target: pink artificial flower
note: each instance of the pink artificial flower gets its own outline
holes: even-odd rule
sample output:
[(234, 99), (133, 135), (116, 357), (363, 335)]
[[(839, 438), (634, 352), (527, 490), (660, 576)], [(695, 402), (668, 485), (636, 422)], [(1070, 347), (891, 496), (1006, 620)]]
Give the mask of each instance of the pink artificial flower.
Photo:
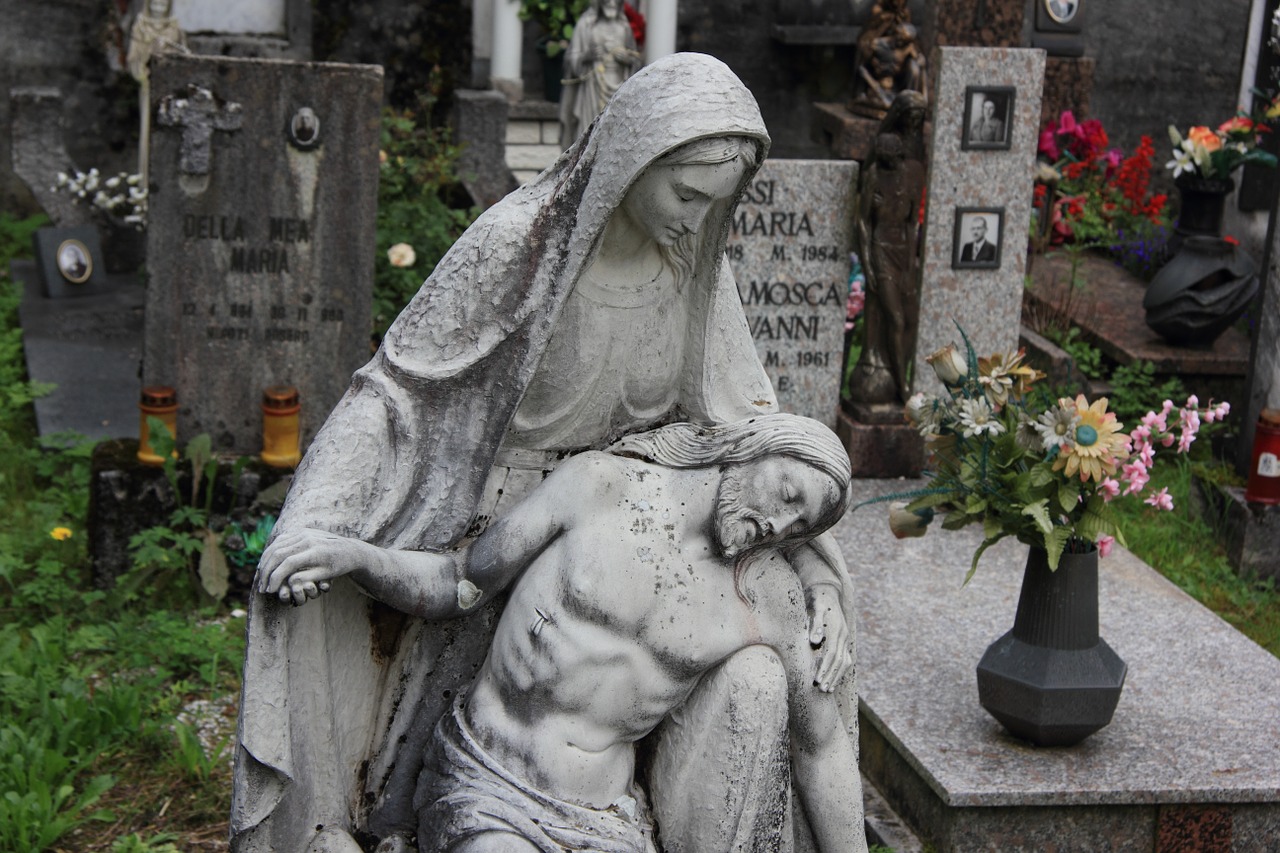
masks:
[(1224, 401), (1218, 405), (1215, 409), (1219, 421), (1223, 420), (1229, 413), (1231, 408), (1229, 402)]
[(1038, 145), (1038, 153), (1043, 155), (1051, 161), (1057, 161), (1060, 156), (1060, 151), (1057, 145), (1056, 138), (1056, 123), (1052, 122), (1040, 133)]
[(1172, 498), (1168, 493), (1167, 487), (1163, 487), (1159, 492), (1149, 495), (1144, 501), (1144, 503), (1165, 511), (1171, 511), (1174, 507)]
[(1065, 110), (1061, 114), (1059, 123), (1058, 132), (1064, 134), (1069, 134), (1075, 136), (1083, 136), (1083, 131), (1077, 123), (1074, 116), (1073, 112), (1069, 110)]
[(1109, 535), (1103, 535), (1098, 538), (1097, 544), (1099, 556), (1105, 558), (1111, 553), (1115, 543), (1115, 538)]
[(1120, 483), (1113, 478), (1107, 477), (1099, 485), (1099, 490), (1103, 495), (1105, 502), (1109, 502), (1120, 495)]
[(1130, 438), (1138, 448), (1139, 448), (1148, 442), (1151, 436), (1151, 428), (1144, 423), (1130, 432)]
[(1138, 457), (1144, 467), (1149, 469), (1154, 463), (1155, 448), (1152, 444), (1148, 443), (1143, 445), (1142, 449), (1138, 452)]
[(1146, 466), (1140, 460), (1123, 466), (1122, 476), (1127, 485), (1123, 495), (1139, 494), (1145, 487), (1150, 479)]
[(1143, 427), (1147, 428), (1149, 437), (1151, 431), (1158, 433), (1162, 433), (1167, 431), (1167, 413), (1163, 412), (1158, 414), (1153, 411), (1150, 411), (1140, 419)]
[(1175, 441), (1175, 436), (1171, 433), (1167, 433), (1162, 437), (1161, 442), (1165, 447), (1169, 447), (1173, 445)]
[(1196, 394), (1191, 394), (1187, 399), (1186, 408), (1198, 408), (1199, 404), (1198, 398)]
[(1114, 170), (1119, 167), (1123, 159), (1123, 154), (1119, 149), (1113, 148), (1107, 151), (1104, 155), (1104, 159), (1107, 165), (1107, 177), (1110, 177)]

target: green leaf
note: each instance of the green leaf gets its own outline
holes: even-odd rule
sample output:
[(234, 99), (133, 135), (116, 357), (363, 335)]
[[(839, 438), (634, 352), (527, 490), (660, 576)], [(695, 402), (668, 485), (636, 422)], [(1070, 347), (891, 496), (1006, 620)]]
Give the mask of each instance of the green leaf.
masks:
[(945, 517), (942, 523), (942, 528), (946, 530), (958, 530), (977, 520), (972, 516), (959, 510), (948, 513)]
[(906, 509), (909, 511), (915, 511), (928, 508), (935, 508), (951, 501), (953, 496), (949, 490), (941, 490), (936, 492), (925, 494), (908, 503)]
[(1022, 509), (1021, 514), (1029, 516), (1034, 520), (1041, 531), (1046, 534), (1051, 533), (1053, 526), (1047, 510), (1048, 499), (1042, 499), (1026, 506)]
[(1063, 511), (1069, 514), (1076, 510), (1078, 507), (1080, 495), (1080, 487), (1079, 482), (1073, 479), (1060, 482), (1058, 488), (1058, 501)]
[(976, 572), (977, 567), (980, 559), (986, 550), (1008, 534), (1003, 533), (992, 538), (987, 538), (976, 550), (971, 562), (971, 566), (963, 582), (962, 586), (967, 585)]
[(987, 499), (977, 494), (971, 494), (966, 498), (965, 513), (972, 515), (979, 515), (985, 511), (988, 505)]
[(1030, 470), (1030, 482), (1033, 487), (1041, 487), (1047, 485), (1056, 479), (1051, 466), (1046, 463), (1039, 463)]
[(1072, 529), (1068, 526), (1057, 526), (1049, 533), (1045, 535), (1044, 543), (1048, 556), (1048, 561), (1051, 571), (1056, 571), (1059, 564), (1061, 555), (1072, 534)]
[(207, 528), (202, 531), (203, 543), (199, 564), (199, 575), (202, 586), (207, 593), (219, 602), (225, 597), (228, 590), (229, 569), (227, 561), (219, 545), (219, 535)]

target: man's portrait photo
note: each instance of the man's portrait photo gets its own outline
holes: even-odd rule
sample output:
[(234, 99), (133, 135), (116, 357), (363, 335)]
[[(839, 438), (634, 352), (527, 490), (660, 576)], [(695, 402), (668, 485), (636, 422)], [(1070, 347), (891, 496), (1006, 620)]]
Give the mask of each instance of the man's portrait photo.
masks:
[(953, 259), (952, 267), (956, 269), (996, 269), (1000, 267), (1003, 208), (956, 208)]
[(1015, 90), (1011, 87), (967, 87), (965, 95), (965, 114), (963, 126), (962, 150), (982, 149), (1005, 150), (1011, 147), (1011, 121)]
[(92, 261), (88, 249), (81, 241), (74, 239), (67, 239), (62, 242), (57, 249), (56, 256), (57, 267), (63, 278), (72, 283), (79, 284), (88, 280), (92, 272)]

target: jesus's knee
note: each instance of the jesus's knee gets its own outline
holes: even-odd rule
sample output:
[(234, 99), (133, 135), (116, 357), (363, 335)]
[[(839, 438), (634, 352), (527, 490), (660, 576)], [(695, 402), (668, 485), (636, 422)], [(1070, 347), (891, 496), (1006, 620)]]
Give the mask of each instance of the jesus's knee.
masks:
[(734, 654), (709, 676), (715, 686), (715, 692), (723, 696), (730, 713), (747, 713), (754, 716), (762, 728), (786, 725), (788, 695), (786, 674), (780, 659), (774, 651), (764, 646), (750, 646)]

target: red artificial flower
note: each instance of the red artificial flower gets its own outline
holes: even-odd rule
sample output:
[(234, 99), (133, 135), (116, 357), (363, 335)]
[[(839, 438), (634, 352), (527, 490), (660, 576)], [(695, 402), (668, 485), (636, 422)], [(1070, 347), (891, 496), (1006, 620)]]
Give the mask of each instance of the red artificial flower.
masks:
[(1038, 153), (1044, 156), (1052, 162), (1057, 161), (1060, 156), (1060, 151), (1057, 144), (1056, 135), (1056, 123), (1051, 121), (1041, 133), (1039, 137), (1038, 148)]
[(1240, 241), (1236, 238), (1230, 235), (1224, 235), (1223, 240), (1227, 243), (1233, 246), (1240, 246)]
[(1247, 135), (1256, 131), (1255, 123), (1247, 117), (1238, 115), (1222, 123), (1218, 128), (1219, 132), (1227, 134), (1234, 134)]
[(646, 27), (646, 21), (644, 15), (639, 12), (629, 3), (624, 2), (623, 7), (623, 11), (628, 21), (634, 38), (638, 48), (643, 48), (645, 43)]

